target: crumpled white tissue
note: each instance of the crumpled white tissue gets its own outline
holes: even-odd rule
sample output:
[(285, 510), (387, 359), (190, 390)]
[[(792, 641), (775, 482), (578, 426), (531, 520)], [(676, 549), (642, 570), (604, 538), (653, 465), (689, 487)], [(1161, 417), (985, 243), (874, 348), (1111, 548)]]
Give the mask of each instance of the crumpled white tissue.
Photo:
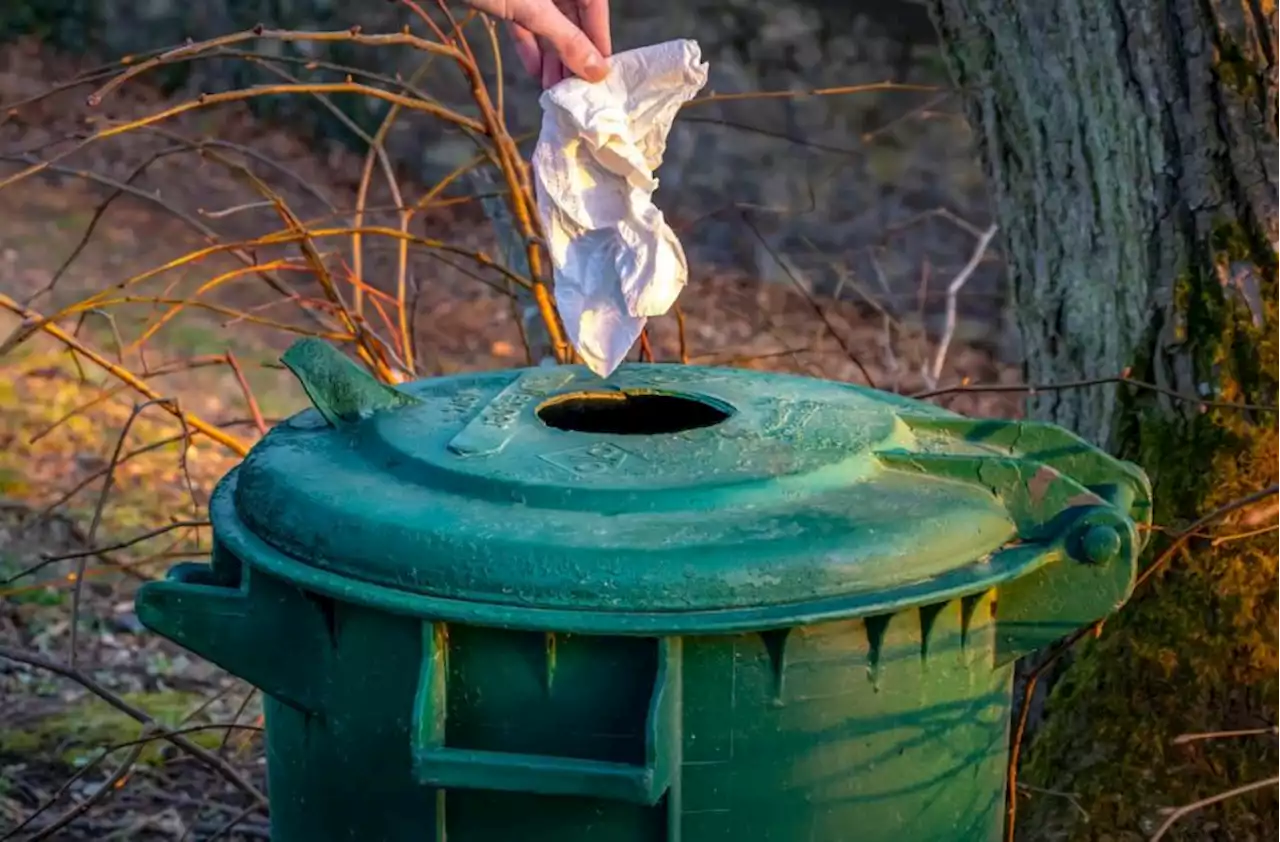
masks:
[(653, 174), (663, 159), (667, 137), (678, 110), (706, 84), (707, 70), (696, 41), (681, 39), (619, 53), (610, 58), (610, 74), (595, 85), (578, 78), (568, 78), (545, 91), (539, 100), (544, 112), (540, 136), (532, 158), (538, 209), (553, 265), (556, 303), (569, 339), (590, 369), (604, 378), (614, 371), (638, 338), (648, 318), (668, 312), (687, 281), (688, 268), (682, 246), (651, 198), (659, 183)]

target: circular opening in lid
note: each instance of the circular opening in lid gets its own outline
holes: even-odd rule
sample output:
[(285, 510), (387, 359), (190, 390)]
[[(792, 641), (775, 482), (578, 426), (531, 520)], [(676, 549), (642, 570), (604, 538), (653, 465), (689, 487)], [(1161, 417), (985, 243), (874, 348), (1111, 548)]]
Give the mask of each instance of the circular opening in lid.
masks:
[(646, 435), (669, 434), (713, 426), (729, 418), (730, 411), (698, 398), (673, 394), (642, 392), (584, 392), (560, 396), (544, 403), (536, 411), (538, 418), (546, 425), (556, 429), (575, 432), (622, 435)]

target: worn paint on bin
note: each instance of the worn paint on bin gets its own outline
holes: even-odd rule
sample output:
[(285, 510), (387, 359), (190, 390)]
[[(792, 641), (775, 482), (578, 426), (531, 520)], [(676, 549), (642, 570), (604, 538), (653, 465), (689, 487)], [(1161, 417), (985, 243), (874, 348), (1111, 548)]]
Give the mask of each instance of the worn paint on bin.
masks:
[(211, 566), (182, 565), (138, 594), (141, 621), (264, 689), (273, 833), (277, 842), (738, 840), (984, 842), (1000, 832), (1013, 660), (1111, 612), (1128, 597), (1151, 501), (1146, 476), (1060, 429), (1030, 422), (976, 421), (883, 392), (805, 378), (691, 366), (628, 365), (603, 382), (582, 367), (490, 372), (381, 387), (330, 347), (306, 339), (285, 356), (316, 406), (274, 429), (220, 485), (211, 504), (216, 548)]

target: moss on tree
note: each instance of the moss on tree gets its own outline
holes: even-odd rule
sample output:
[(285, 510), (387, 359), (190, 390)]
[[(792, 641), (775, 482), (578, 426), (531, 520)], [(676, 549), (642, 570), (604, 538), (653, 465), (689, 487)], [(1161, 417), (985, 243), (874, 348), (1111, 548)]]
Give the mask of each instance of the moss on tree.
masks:
[[(1039, 788), (1072, 793), (1091, 820), (1040, 797), (1023, 810), (1022, 836), (1028, 839), (1146, 840), (1160, 811), (1275, 774), (1278, 747), (1273, 735), (1174, 743), (1177, 735), (1266, 728), (1277, 723), (1277, 596), (1276, 533), (1268, 531), (1242, 538), (1277, 522), (1273, 499), (1230, 515), (1188, 544), (1084, 650), (1052, 695), (1047, 723), (1028, 753), (1023, 780)], [(1274, 413), (1233, 409), (1173, 414), (1149, 396), (1137, 396), (1125, 405), (1118, 439), (1124, 454), (1148, 467), (1156, 486), (1156, 524), (1183, 524), (1276, 483), (1279, 456)], [(1246, 403), (1278, 394), (1276, 253), (1241, 225), (1223, 222), (1212, 230), (1210, 256), (1176, 283), (1174, 307), (1186, 329), (1179, 339), (1195, 347), (1200, 376), (1215, 386), (1214, 400)], [(1276, 839), (1275, 793), (1264, 792), (1222, 803), (1182, 823), (1170, 839)], [(1212, 268), (1245, 264), (1258, 273), (1261, 314), (1226, 289)], [(1167, 536), (1155, 537), (1153, 551), (1167, 545)]]
[[(1277, 743), (1271, 735), (1175, 743), (1178, 735), (1264, 728), (1277, 723), (1277, 577), (1275, 532), (1239, 537), (1276, 523), (1273, 500), (1228, 516), (1187, 545), (1082, 652), (1052, 696), (1046, 726), (1033, 742), (1024, 767), (1024, 781), (1040, 789), (1071, 793), (1090, 819), (1044, 795), (1023, 808), (1019, 834), (1026, 839), (1146, 840), (1162, 808), (1179, 806), (1275, 774)], [(1156, 486), (1156, 524), (1184, 524), (1277, 482), (1278, 448), (1274, 414), (1233, 409), (1174, 414), (1148, 394), (1126, 402), (1118, 438), (1123, 454), (1148, 467)], [(1185, 328), (1180, 340), (1197, 348), (1199, 374), (1215, 386), (1213, 400), (1245, 403), (1276, 394), (1278, 368), (1276, 254), (1237, 225), (1222, 224), (1213, 231), (1211, 258), (1176, 283), (1175, 307)], [(1275, 794), (1264, 792), (1222, 803), (1185, 820), (1169, 839), (1277, 839)], [(1261, 271), (1261, 315), (1227, 291), (1207, 267), (1245, 263)], [(1152, 548), (1158, 552), (1168, 539), (1157, 535)]]
[[(1277, 254), (1275, 3), (1114, 0), (1106, 3), (1010, 4), (994, 0), (934, 0), (933, 9), (954, 74), (963, 88), (1008, 243), (1009, 269), (1032, 382), (1054, 382), (1129, 373), (1193, 400), (1125, 387), (1104, 400), (1097, 393), (1052, 394), (1030, 404), (1033, 415), (1068, 425), (1143, 465), (1155, 482), (1156, 522), (1174, 529), (1278, 481), (1275, 412), (1201, 407), (1195, 400), (1275, 405), (1277, 389)], [(1046, 718), (1025, 754), (1022, 781), (1035, 787), (1020, 803), (1018, 831), (1026, 840), (1146, 840), (1169, 809), (1274, 775), (1278, 759), (1275, 735), (1176, 743), (1178, 735), (1272, 727), (1277, 723), (1277, 584), (1275, 531), (1216, 542), (1214, 538), (1276, 525), (1275, 497), (1235, 513), (1188, 543), (1105, 628), (1101, 636), (1082, 645), (1048, 702)], [(1232, 799), (1185, 818), (1168, 840), (1276, 840), (1275, 789)], [(1158, 533), (1150, 543), (1155, 554), (1170, 540)]]
[[(1194, 541), (1087, 645), (1052, 696), (1047, 723), (1028, 751), (1023, 780), (1042, 789), (1073, 793), (1090, 820), (1051, 796), (1035, 796), (1022, 810), (1022, 839), (1146, 840), (1161, 809), (1186, 803), (1274, 774), (1278, 760), (1274, 736), (1198, 741), (1176, 746), (1177, 735), (1268, 727), (1277, 723), (1277, 628), (1275, 532), (1214, 545), (1211, 537)], [(1190, 513), (1211, 511), (1275, 482), (1278, 456), (1275, 432), (1242, 419), (1239, 411), (1218, 409), (1182, 424), (1159, 413), (1139, 413), (1131, 443), (1136, 458), (1156, 472), (1156, 523), (1186, 522)], [(1171, 839), (1276, 839), (1275, 792), (1264, 792), (1228, 801), (1185, 821)], [(1218, 536), (1247, 533), (1276, 520), (1273, 511), (1260, 525), (1246, 512), (1206, 531)], [(1274, 336), (1260, 347), (1264, 370), (1275, 373), (1277, 362)], [(1273, 291), (1269, 301), (1273, 326), (1276, 300)]]

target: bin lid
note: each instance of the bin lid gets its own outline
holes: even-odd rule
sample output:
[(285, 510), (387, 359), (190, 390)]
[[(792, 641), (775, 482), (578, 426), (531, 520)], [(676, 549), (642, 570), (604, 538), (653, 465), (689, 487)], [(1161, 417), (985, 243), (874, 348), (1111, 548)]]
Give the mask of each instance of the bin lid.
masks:
[(1061, 493), (1040, 491), (1041, 502), (1012, 501), (1000, 464), (1026, 480), (1044, 465), (1022, 472), (1007, 450), (955, 434), (973, 423), (931, 405), (848, 384), (737, 369), (657, 364), (624, 365), (606, 381), (577, 366), (466, 374), (388, 387), (343, 379), (364, 374), (342, 357), (334, 372), (293, 364), (316, 405), (272, 429), (224, 483), (212, 508), (216, 535), (252, 565), (265, 555), (340, 576), (349, 593), (366, 584), (440, 599), (530, 609), (624, 613), (701, 612), (802, 604), (850, 596), (898, 593), (898, 599), (924, 603), (959, 583), (974, 591), (1010, 573), (990, 561), (993, 551), (1029, 537), (1027, 524), (1052, 519), (1031, 507), (1062, 509)]

